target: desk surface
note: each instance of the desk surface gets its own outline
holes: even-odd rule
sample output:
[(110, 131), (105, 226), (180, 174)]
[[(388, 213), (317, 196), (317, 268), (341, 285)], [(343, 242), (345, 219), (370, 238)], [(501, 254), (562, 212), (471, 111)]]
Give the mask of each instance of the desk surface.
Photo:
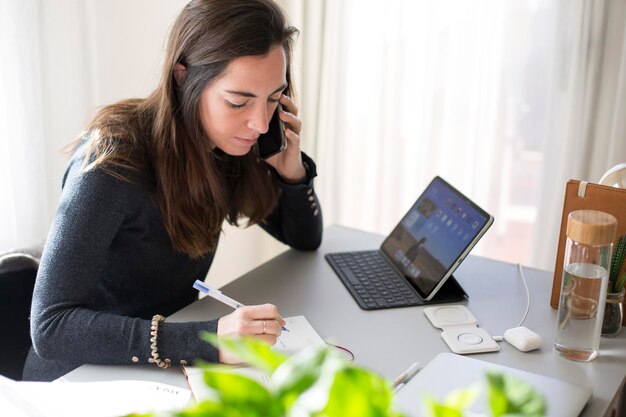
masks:
[[(449, 351), (437, 328), (433, 327), (423, 314), (424, 307), (412, 307), (373, 311), (361, 310), (324, 259), (325, 253), (352, 250), (365, 250), (380, 247), (383, 236), (336, 226), (326, 227), (322, 247), (316, 252), (287, 251), (224, 287), (224, 292), (245, 304), (274, 303), (283, 316), (305, 315), (323, 339), (348, 348), (354, 353), (356, 362), (392, 380), (416, 360), (425, 364), (441, 352)], [(523, 353), (503, 341), (499, 352), (471, 355), (475, 358), (586, 385), (593, 389), (593, 397), (582, 416), (602, 416), (607, 412), (614, 398), (621, 393), (626, 374), (626, 331), (615, 338), (602, 338), (599, 357), (590, 363), (571, 362), (555, 356), (552, 352), (557, 311), (549, 306), (553, 273), (525, 267), (524, 271), (531, 295), (530, 311), (524, 325), (544, 337), (544, 346), (535, 352)], [(526, 292), (515, 265), (469, 255), (454, 274), (470, 297), (464, 303), (480, 322), (479, 326), (495, 336), (518, 324), (524, 313), (526, 305)], [(66, 375), (64, 379), (74, 381), (118, 379), (147, 379), (186, 387), (184, 378), (178, 369), (159, 370), (155, 367), (85, 365)], [(232, 310), (207, 296), (171, 316), (167, 321), (189, 321), (204, 320), (228, 314)]]

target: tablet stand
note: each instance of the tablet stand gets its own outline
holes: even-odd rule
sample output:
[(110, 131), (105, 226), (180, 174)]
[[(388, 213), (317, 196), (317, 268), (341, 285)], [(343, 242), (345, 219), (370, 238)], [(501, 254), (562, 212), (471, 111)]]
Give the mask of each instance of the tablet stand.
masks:
[(422, 300), (424, 305), (447, 303), (463, 301), (469, 298), (467, 294), (462, 287), (454, 277), (455, 276), (450, 276), (443, 285), (440, 289), (431, 300), (427, 301)]

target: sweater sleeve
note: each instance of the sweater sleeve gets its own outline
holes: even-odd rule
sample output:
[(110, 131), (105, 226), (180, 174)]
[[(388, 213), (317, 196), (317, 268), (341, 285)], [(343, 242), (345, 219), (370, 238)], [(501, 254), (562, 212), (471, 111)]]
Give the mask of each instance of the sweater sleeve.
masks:
[(302, 152), (302, 159), (307, 169), (307, 178), (300, 184), (288, 184), (282, 181), (275, 172), (281, 193), (277, 207), (260, 226), (277, 239), (293, 248), (301, 250), (316, 250), (321, 244), (323, 225), (321, 208), (313, 186), (313, 180), (317, 174), (314, 161), (306, 154)]
[[(122, 231), (137, 189), (136, 185), (119, 179), (98, 169), (84, 172), (76, 166), (81, 164), (75, 161), (66, 177), (60, 204), (50, 230), (42, 258), (34, 291), (31, 315), (31, 334), (35, 352), (40, 358), (79, 365), (84, 363), (101, 364), (147, 364), (151, 354), (150, 341), (151, 321), (146, 312), (157, 314), (158, 305), (145, 300), (157, 292), (165, 299), (176, 296), (163, 281), (156, 282), (149, 294), (125, 294), (123, 281), (130, 277), (115, 277), (104, 287), (104, 276), (110, 273), (110, 249)], [(164, 323), (159, 327), (157, 345), (161, 358), (170, 358), (175, 364), (182, 360), (190, 361), (199, 358), (217, 362), (217, 350), (197, 337), (201, 330), (216, 332), (217, 321), (183, 323)], [(144, 318), (135, 316), (137, 311), (114, 297), (116, 293), (143, 304)], [(113, 292), (110, 286), (120, 284)]]

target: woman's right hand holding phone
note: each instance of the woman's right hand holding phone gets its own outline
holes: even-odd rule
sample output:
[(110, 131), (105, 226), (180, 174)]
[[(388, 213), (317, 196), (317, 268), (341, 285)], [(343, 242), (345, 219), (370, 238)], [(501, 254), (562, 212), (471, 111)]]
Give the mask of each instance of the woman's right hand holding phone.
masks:
[(279, 110), (279, 118), (284, 123), (286, 128), (284, 134), (288, 142), (288, 146), (284, 151), (272, 156), (265, 161), (273, 167), (274, 167), (283, 180), (288, 183), (297, 183), (305, 179), (307, 174), (301, 159), (300, 134), (302, 127), (302, 123), (298, 116), (298, 108), (292, 99), (283, 93), (280, 98), (280, 104), (283, 110)]

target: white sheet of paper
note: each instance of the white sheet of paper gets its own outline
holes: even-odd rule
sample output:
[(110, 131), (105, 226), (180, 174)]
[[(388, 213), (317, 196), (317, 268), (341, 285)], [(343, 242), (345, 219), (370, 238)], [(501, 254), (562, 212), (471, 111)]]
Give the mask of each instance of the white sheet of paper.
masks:
[(309, 346), (322, 345), (326, 343), (313, 328), (304, 316), (294, 316), (292, 317), (285, 318), (286, 323), (285, 326), (289, 331), (283, 331), (278, 339), (274, 349), (278, 352), (288, 355), (291, 355)]
[(0, 377), (0, 410), (7, 411), (9, 415), (17, 417), (114, 417), (136, 412), (160, 411), (180, 409), (186, 406), (191, 398), (191, 392), (187, 389), (149, 381), (136, 381), (128, 380), (97, 382), (37, 382), (15, 381)]
[[(285, 318), (286, 323), (285, 326), (289, 331), (283, 331), (281, 335), (274, 346), (274, 350), (287, 355), (291, 355), (309, 346), (324, 345), (324, 341), (310, 324), (304, 315)], [(204, 382), (202, 369), (197, 367), (189, 366), (184, 367), (186, 376), (194, 398), (198, 401), (211, 397), (211, 391)], [(269, 381), (267, 374), (253, 368), (247, 367), (233, 369), (233, 372), (238, 373), (255, 379), (265, 386)]]

